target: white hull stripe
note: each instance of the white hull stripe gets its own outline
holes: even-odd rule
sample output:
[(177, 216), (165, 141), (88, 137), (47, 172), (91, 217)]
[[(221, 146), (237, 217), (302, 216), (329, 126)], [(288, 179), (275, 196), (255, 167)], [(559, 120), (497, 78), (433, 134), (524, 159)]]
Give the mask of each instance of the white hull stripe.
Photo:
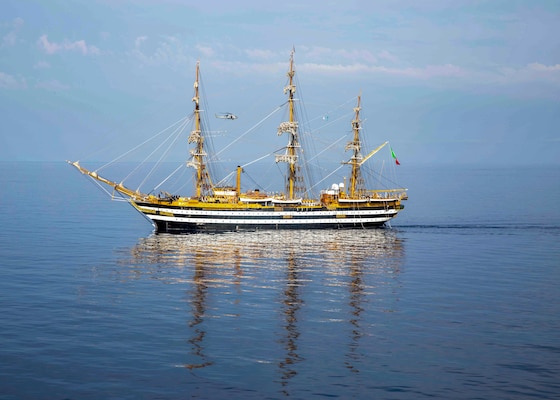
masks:
[(306, 224), (352, 224), (385, 222), (393, 218), (397, 214), (395, 212), (388, 216), (351, 218), (312, 218), (300, 219), (296, 218), (276, 219), (235, 219), (231, 218), (225, 219), (196, 217), (198, 218), (180, 217), (172, 217), (159, 215), (147, 214), (145, 215), (153, 220), (198, 224), (220, 224), (243, 225), (275, 225)]
[(291, 217), (295, 219), (302, 217), (306, 218), (313, 217), (329, 217), (331, 218), (342, 215), (363, 216), (384, 215), (393, 213), (396, 214), (399, 210), (392, 208), (388, 209), (366, 210), (345, 209), (317, 211), (253, 211), (217, 210), (176, 209), (155, 207), (138, 206), (139, 210), (144, 212), (150, 217), (154, 215), (158, 212), (160, 213), (173, 214), (174, 216), (185, 215), (187, 218), (191, 216), (196, 217), (207, 217), (211, 218), (220, 217), (225, 217), (229, 218), (236, 217), (243, 218), (266, 217), (269, 219), (275, 219), (281, 217)]

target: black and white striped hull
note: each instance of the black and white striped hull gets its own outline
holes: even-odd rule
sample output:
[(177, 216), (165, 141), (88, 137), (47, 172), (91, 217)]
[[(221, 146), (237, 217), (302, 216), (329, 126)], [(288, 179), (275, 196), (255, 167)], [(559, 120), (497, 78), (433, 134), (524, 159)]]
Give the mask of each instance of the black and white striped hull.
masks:
[(136, 204), (136, 208), (150, 219), (158, 233), (173, 233), (180, 234), (184, 233), (271, 230), (290, 229), (359, 229), (379, 227), (396, 216), (400, 208), (342, 209), (333, 210), (323, 209), (306, 210), (302, 209), (297, 209), (277, 211), (273, 209), (233, 210), (216, 210), (181, 208), (169, 208), (162, 206)]

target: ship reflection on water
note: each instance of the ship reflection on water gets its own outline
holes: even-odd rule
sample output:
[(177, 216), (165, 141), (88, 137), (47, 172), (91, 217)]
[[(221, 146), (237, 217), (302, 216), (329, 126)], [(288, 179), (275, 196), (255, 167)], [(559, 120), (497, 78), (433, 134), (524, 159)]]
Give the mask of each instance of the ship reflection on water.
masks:
[(213, 235), (155, 235), (142, 239), (121, 262), (120, 279), (156, 279), (168, 284), (180, 285), (188, 305), (187, 328), (188, 355), (182, 365), (190, 370), (216, 370), (215, 374), (223, 374), (226, 380), (251, 368), (261, 368), (260, 375), (269, 374), (272, 381), (280, 385), (280, 392), (289, 396), (289, 383), (303, 370), (323, 362), (326, 369), (329, 364), (359, 375), (371, 349), (361, 347), (362, 337), (375, 335), (371, 314), (393, 311), (398, 301), (399, 274), (404, 258), (404, 242), (397, 231), (389, 229), (351, 231), (278, 231)]

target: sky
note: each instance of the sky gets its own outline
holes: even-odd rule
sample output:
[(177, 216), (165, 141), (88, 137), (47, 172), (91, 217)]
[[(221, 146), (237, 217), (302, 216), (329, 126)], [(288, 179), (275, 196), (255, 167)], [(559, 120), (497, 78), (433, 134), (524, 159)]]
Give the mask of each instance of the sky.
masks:
[[(350, 131), (351, 111), (357, 95), (361, 93), (364, 118), (371, 145), (389, 140), (402, 165), (448, 163), (507, 165), (560, 164), (560, 0), (348, 0), (220, 1), (140, 0), (4, 0), (0, 2), (0, 161), (60, 161), (86, 158), (104, 146), (108, 139), (119, 137), (132, 146), (146, 134), (166, 127), (191, 112), (195, 63), (199, 61), (211, 112), (232, 112), (240, 117), (234, 121), (213, 120), (209, 121), (234, 139), (285, 100), (283, 92), (290, 53), (294, 48), (299, 93), (305, 101), (310, 121), (318, 116), (338, 118), (340, 105), (348, 107), (349, 116), (342, 125), (321, 126), (325, 138)], [(259, 156), (260, 141), (245, 146)]]

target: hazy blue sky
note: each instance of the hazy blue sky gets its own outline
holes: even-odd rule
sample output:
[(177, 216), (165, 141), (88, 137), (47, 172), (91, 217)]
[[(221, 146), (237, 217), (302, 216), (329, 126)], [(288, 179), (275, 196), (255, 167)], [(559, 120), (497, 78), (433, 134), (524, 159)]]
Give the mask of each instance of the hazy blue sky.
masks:
[[(195, 61), (200, 60), (209, 104), (214, 111), (230, 111), (240, 115), (238, 121), (227, 121), (228, 135), (234, 136), (252, 125), (285, 99), (282, 92), (290, 51), (295, 46), (298, 77), (304, 98), (311, 106), (310, 119), (351, 100), (361, 91), (371, 144), (390, 140), (403, 165), (428, 162), (560, 163), (560, 0), (511, 0), (473, 1), (452, 0), (272, 1), (258, 0), (216, 1), (144, 0), (24, 1), (4, 0), (0, 2), (0, 160), (62, 160), (83, 158), (108, 136), (119, 135), (133, 144), (140, 131), (162, 129), (190, 111)], [(350, 119), (344, 121), (343, 129), (349, 130)], [(219, 129), (225, 122), (213, 119)]]

